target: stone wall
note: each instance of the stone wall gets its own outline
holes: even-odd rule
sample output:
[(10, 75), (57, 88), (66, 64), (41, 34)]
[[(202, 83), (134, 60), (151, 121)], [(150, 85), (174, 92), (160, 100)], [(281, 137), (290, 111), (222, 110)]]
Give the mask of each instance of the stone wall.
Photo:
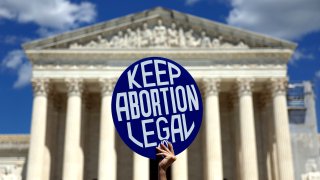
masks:
[(27, 135), (1, 135), (0, 138), (0, 179), (7, 180), (12, 179), (19, 180), (24, 179), (26, 171), (26, 167), (27, 155), (29, 143), (29, 136)]

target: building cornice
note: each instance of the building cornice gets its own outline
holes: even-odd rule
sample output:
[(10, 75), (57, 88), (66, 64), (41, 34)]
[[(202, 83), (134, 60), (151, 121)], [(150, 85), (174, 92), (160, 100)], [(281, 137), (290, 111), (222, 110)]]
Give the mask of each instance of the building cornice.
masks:
[(28, 57), (33, 64), (42, 64), (48, 61), (61, 62), (76, 61), (81, 63), (81, 61), (88, 62), (92, 64), (96, 62), (101, 62), (111, 60), (125, 60), (140, 59), (145, 57), (156, 56), (160, 56), (170, 58), (177, 60), (200, 60), (221, 61), (228, 60), (232, 59), (232, 61), (243, 60), (252, 60), (256, 61), (263, 60), (261, 61), (268, 60), (281, 61), (284, 65), (290, 59), (293, 53), (293, 50), (287, 49), (258, 49), (236, 50), (232, 49), (228, 50), (196, 49), (177, 49), (171, 48), (169, 49), (123, 49), (101, 50), (89, 50), (83, 49), (79, 50), (75, 49), (76, 50), (71, 49), (65, 50), (64, 49), (58, 50), (27, 50), (26, 53)]
[(27, 150), (29, 147), (30, 136), (28, 135), (0, 135), (0, 151), (5, 150)]

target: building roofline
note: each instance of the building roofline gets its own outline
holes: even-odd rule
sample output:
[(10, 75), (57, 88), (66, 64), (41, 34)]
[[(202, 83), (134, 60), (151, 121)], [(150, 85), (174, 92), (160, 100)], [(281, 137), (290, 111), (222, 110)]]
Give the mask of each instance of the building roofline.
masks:
[(138, 13), (134, 13), (102, 22), (84, 27), (60, 34), (45, 38), (40, 39), (23, 44), (23, 48), (26, 50), (35, 49), (42, 49), (48, 45), (51, 45), (66, 41), (67, 40), (73, 40), (79, 38), (84, 34), (93, 34), (96, 32), (102, 31), (108, 28), (125, 24), (133, 23), (139, 20), (149, 18), (157, 18), (168, 19), (176, 21), (186, 22), (192, 24), (200, 25), (205, 27), (208, 29), (214, 29), (218, 31), (222, 31), (228, 35), (239, 35), (262, 42), (266, 44), (276, 44), (285, 48), (293, 50), (297, 47), (296, 43), (262, 34), (242, 29), (204, 18), (173, 10), (167, 8), (159, 7), (155, 7)]

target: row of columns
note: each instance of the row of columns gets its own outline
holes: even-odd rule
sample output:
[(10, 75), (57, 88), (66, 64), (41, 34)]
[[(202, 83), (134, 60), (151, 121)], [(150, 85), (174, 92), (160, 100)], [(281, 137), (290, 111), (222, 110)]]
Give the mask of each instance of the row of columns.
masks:
[[(83, 84), (83, 79), (67, 79), (66, 82), (68, 93), (65, 137), (64, 154), (62, 180), (78, 180), (83, 179), (83, 154), (81, 146), (81, 111)], [(32, 120), (31, 133), (31, 138), (28, 158), (27, 175), (27, 180), (43, 180), (44, 177), (42, 169), (44, 158), (47, 112), (47, 97), (49, 89), (49, 79), (34, 79), (33, 82), (34, 94)], [(116, 180), (116, 167), (115, 132), (111, 112), (111, 97), (114, 85), (114, 79), (100, 79), (102, 100), (101, 111), (99, 147), (99, 162), (98, 179), (101, 180), (105, 179)]]
[[(205, 180), (219, 180), (223, 179), (223, 167), (222, 152), (221, 132), (219, 108), (219, 95), (220, 79), (205, 79), (204, 82), (205, 108), (205, 118), (204, 122), (205, 132), (205, 156), (204, 160), (205, 174)], [(237, 79), (237, 92), (239, 108), (240, 134), (240, 166), (240, 180), (255, 180), (259, 179), (255, 130), (252, 93), (252, 85), (255, 79)], [(269, 88), (272, 94), (273, 100), (275, 131), (277, 148), (279, 172), (278, 180), (283, 180), (294, 179), (292, 154), (290, 137), (286, 95), (286, 79), (282, 79), (271, 79)]]
[[(66, 79), (68, 92), (66, 124), (64, 154), (62, 179), (65, 180), (83, 179), (83, 155), (80, 138), (81, 130), (81, 99), (83, 83), (82, 79)], [(220, 79), (203, 79), (205, 94), (205, 117), (204, 121), (205, 131), (205, 153), (204, 164), (205, 180), (219, 180), (223, 179), (223, 169), (221, 132), (219, 108), (219, 95)], [(241, 157), (240, 166), (240, 175), (242, 180), (259, 180), (254, 118), (252, 95), (252, 87), (253, 79), (237, 79), (237, 85), (239, 106), (240, 136)], [(44, 158), (47, 110), (47, 97), (49, 86), (49, 79), (33, 79), (34, 94), (30, 145), (27, 172), (27, 180), (42, 180), (43, 176), (42, 169)], [(101, 79), (100, 81), (102, 98), (100, 127), (98, 180), (116, 180), (117, 157), (115, 147), (115, 131), (112, 119), (111, 108), (111, 100), (113, 88), (115, 83), (114, 79)], [(286, 79), (272, 79), (271, 84), (273, 99), (275, 130), (277, 146), (279, 173), (279, 180), (284, 180), (293, 179), (293, 167), (286, 100)], [(134, 153), (134, 163), (133, 176), (134, 180), (145, 180), (149, 179), (149, 160)], [(174, 180), (179, 179), (188, 180), (187, 151), (183, 151), (178, 157), (172, 168), (172, 176)]]

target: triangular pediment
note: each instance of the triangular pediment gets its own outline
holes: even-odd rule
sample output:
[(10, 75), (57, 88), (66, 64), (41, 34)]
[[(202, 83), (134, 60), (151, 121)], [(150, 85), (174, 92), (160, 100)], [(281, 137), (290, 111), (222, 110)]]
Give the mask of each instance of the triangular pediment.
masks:
[(195, 16), (159, 7), (152, 9), (118, 18), (98, 24), (68, 32), (52, 37), (31, 42), (24, 44), (24, 49), (29, 50), (54, 49), (70, 49), (74, 50), (93, 49), (171, 49), (237, 49), (259, 49), (263, 48), (288, 49), (293, 49), (297, 46), (294, 43), (247, 31)]

